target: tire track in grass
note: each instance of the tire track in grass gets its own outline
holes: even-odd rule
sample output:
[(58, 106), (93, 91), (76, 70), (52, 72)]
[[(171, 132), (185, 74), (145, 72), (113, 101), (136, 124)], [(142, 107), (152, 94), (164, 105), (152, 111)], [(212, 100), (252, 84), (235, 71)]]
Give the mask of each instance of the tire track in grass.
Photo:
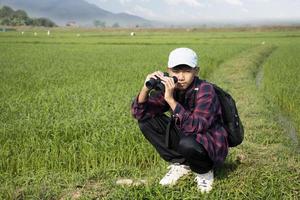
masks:
[[(276, 115), (277, 115), (277, 121), (286, 129), (289, 136), (293, 145), (298, 153), (300, 153), (300, 149), (299, 142), (296, 129), (291, 119), (282, 112), (281, 112), (279, 108), (275, 107), (274, 110), (278, 111)], [(256, 85), (258, 89), (261, 89), (264, 76), (262, 64), (259, 68), (259, 69), (256, 76)], [(268, 99), (265, 100), (268, 101)]]
[(281, 125), (286, 129), (291, 140), (293, 144), (293, 145), (298, 153), (300, 153), (300, 148), (299, 141), (297, 136), (297, 132), (292, 122), (289, 117), (285, 116), (283, 113), (279, 112), (277, 115), (278, 120)]
[[(243, 196), (250, 199), (295, 199), (299, 197), (300, 179), (300, 155), (291, 147), (291, 141), (286, 134), (284, 128), (277, 123), (276, 115), (272, 111), (271, 107), (265, 99), (263, 95), (256, 85), (256, 78), (258, 70), (263, 63), (272, 53), (276, 47), (269, 45), (262, 45), (244, 51), (219, 66), (209, 77), (209, 81), (213, 82), (225, 89), (233, 96), (236, 101), (240, 116), (244, 126), (245, 132), (245, 137), (242, 145), (230, 149), (229, 155), (223, 169), (216, 173), (216, 177), (221, 181), (216, 183), (217, 187), (225, 189), (232, 188), (227, 195), (239, 196)], [(226, 182), (221, 184), (224, 177)]]

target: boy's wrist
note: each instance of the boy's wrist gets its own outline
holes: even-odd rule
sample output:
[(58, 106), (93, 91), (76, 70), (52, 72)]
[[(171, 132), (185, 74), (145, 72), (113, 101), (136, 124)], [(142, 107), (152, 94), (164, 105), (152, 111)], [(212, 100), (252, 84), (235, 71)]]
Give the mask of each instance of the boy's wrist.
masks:
[(141, 91), (141, 92), (146, 93), (148, 94), (150, 90), (144, 85)]
[(138, 99), (138, 103), (142, 103), (146, 102), (148, 98), (149, 90), (147, 87), (143, 86), (143, 87), (140, 92)]
[(174, 111), (177, 104), (177, 103), (174, 98), (169, 98), (171, 99), (165, 99), (166, 101), (169, 105), (173, 111)]

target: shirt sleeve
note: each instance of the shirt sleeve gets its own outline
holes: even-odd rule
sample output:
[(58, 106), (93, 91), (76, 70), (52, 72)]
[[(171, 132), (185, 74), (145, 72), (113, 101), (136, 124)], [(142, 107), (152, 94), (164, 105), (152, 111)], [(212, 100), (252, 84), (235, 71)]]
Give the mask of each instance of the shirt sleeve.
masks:
[(138, 99), (139, 95), (134, 99), (132, 104), (131, 107), (131, 112), (134, 118), (135, 118), (138, 120), (142, 120), (148, 118), (152, 118), (159, 114), (161, 114), (169, 110), (169, 107), (167, 103), (164, 99), (164, 97), (162, 93), (160, 92), (156, 92), (156, 93), (149, 95), (149, 96), (146, 102), (140, 103), (138, 103)]
[(212, 85), (207, 83), (203, 83), (200, 87), (200, 90), (197, 92), (196, 97), (195, 107), (194, 111), (186, 110), (181, 104), (177, 103), (173, 113), (175, 118), (176, 125), (183, 133), (188, 134), (198, 133), (205, 132), (211, 125), (214, 120), (217, 113), (217, 109), (218, 103), (216, 94)]

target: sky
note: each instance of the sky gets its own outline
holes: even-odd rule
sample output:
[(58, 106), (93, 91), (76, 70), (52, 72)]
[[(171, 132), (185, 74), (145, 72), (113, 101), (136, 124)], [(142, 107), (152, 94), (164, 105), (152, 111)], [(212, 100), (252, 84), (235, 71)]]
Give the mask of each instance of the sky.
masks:
[(97, 5), (102, 8), (111, 12), (118, 13), (123, 12), (139, 16), (151, 20), (179, 23), (186, 22), (209, 21), (245, 21), (268, 20), (295, 20), (300, 21), (300, 0), (85, 0), (88, 2)]

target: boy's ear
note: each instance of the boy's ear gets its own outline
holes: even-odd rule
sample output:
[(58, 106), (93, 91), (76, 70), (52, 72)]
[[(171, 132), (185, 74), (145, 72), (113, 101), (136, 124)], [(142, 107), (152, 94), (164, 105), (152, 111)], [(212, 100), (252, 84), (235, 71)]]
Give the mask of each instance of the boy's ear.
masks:
[(195, 70), (196, 75), (199, 71), (199, 67), (196, 67)]

